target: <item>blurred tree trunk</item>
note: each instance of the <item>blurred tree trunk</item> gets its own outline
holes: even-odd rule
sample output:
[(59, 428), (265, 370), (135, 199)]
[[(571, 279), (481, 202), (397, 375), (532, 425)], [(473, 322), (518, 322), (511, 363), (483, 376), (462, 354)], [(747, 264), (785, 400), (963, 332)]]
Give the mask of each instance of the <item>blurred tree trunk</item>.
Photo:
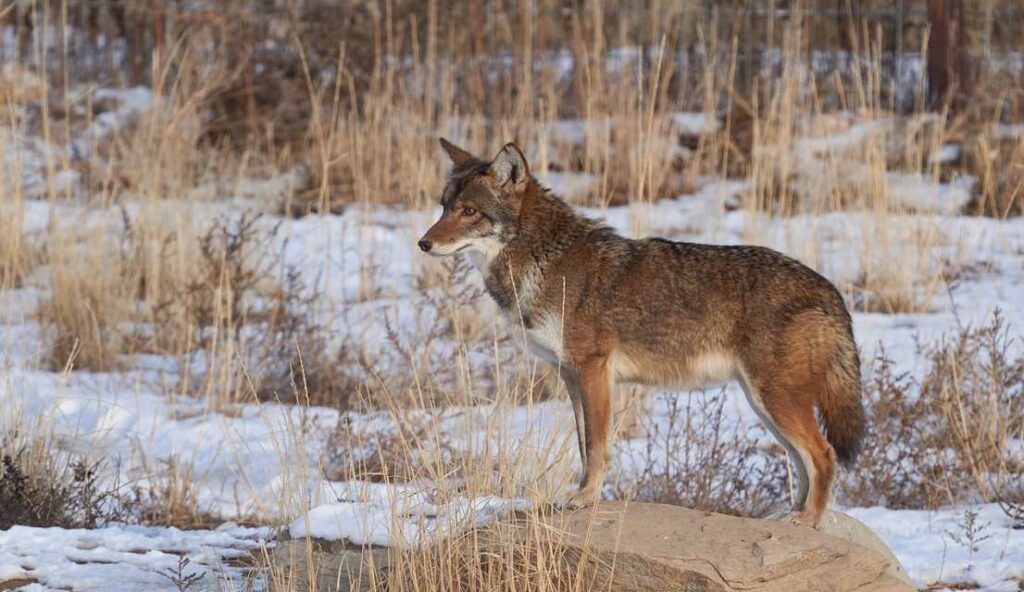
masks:
[(963, 0), (928, 0), (928, 14), (930, 29), (927, 52), (928, 102), (931, 109), (941, 109), (948, 103), (952, 107), (957, 107), (955, 99), (964, 82), (967, 69), (967, 58), (963, 24), (964, 10)]

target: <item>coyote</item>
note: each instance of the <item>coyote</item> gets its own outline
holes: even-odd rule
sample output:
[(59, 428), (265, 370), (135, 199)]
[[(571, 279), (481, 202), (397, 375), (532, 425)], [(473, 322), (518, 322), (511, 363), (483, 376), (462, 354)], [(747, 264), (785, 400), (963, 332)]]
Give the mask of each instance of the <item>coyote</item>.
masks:
[[(837, 289), (827, 280), (800, 262), (767, 248), (752, 246), (714, 246), (651, 238), (636, 240), (621, 237), (608, 227), (579, 214), (535, 180), (519, 147), (510, 142), (488, 163), (441, 138), (440, 143), (454, 164), (441, 196), (442, 215), (417, 244), (423, 251), (438, 258), (466, 251), (483, 274), (486, 288), (509, 321), (524, 327), (530, 349), (560, 372), (571, 398), (583, 471), (581, 485), (563, 504), (578, 508), (598, 501), (607, 464), (611, 390), (614, 378), (648, 385), (694, 387), (737, 379), (751, 406), (792, 457), (800, 480), (791, 520), (816, 527), (828, 503), (837, 460), (847, 466), (854, 461), (865, 430), (865, 418), (860, 398), (860, 365), (849, 314)], [(825, 436), (818, 427), (815, 406), (824, 425)]]

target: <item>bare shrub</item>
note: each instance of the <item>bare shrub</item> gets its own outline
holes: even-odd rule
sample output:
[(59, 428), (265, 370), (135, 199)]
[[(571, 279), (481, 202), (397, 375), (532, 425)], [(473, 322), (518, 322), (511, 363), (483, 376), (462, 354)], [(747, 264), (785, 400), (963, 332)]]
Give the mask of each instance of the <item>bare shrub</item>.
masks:
[(232, 326), (240, 324), (232, 321), (245, 315), (261, 282), (270, 275), (273, 264), (267, 250), (278, 230), (263, 231), (259, 226), (260, 215), (247, 212), (236, 218), (223, 218), (216, 220), (199, 240), (196, 267), (175, 295), (168, 297), (154, 306), (154, 316), (158, 325), (165, 328), (175, 324), (181, 325), (164, 334), (185, 340), (171, 347), (172, 350), (187, 351), (206, 346), (212, 336), (202, 330), (225, 321)]
[(668, 504), (735, 515), (762, 517), (779, 510), (781, 502), (786, 498), (786, 465), (778, 456), (763, 449), (746, 429), (728, 420), (725, 411), (726, 398), (723, 391), (712, 395), (675, 396), (667, 398), (667, 410), (663, 421), (649, 420), (646, 425), (646, 438), (639, 442), (639, 453), (626, 458), (628, 465), (641, 470), (635, 477), (627, 473), (613, 481), (610, 491), (613, 497)]
[(133, 481), (123, 481), (117, 470), (103, 463), (60, 451), (53, 436), (47, 435), (27, 437), (13, 430), (0, 439), (0, 530), (16, 525), (71, 528), (94, 528), (112, 522), (169, 526), (184, 528), (210, 527), (220, 523), (201, 512), (198, 497), (198, 487), (192, 478), (192, 469), (173, 456), (152, 469), (143, 466), (143, 471), (150, 474), (147, 478)]
[(851, 503), (859, 505), (883, 504), (895, 508), (931, 508), (978, 498), (988, 501), (1000, 501), (1008, 510), (1021, 502), (1019, 478), (1024, 462), (1009, 444), (1024, 433), (1024, 357), (1011, 358), (1012, 339), (998, 311), (988, 324), (978, 327), (965, 327), (953, 335), (921, 349), (932, 366), (919, 382), (895, 371), (891, 361), (881, 354), (866, 385), (869, 432), (859, 461), (845, 481), (841, 493)]
[(182, 284), (171, 290), (153, 308), (155, 348), (188, 358), (201, 354), (202, 370), (190, 378), (202, 382), (201, 390), (208, 393), (219, 392), (230, 400), (239, 400), (253, 393), (259, 398), (330, 405), (344, 407), (351, 384), (337, 358), (328, 353), (327, 337), (315, 314), (319, 297), (318, 291), (307, 286), (299, 270), (281, 264), (273, 249), (279, 226), (265, 227), (259, 214), (245, 213), (238, 217), (218, 219), (199, 240), (195, 266)]
[(856, 505), (883, 505), (896, 508), (938, 507), (949, 501), (951, 492), (960, 492), (965, 484), (965, 475), (957, 470), (954, 453), (943, 446), (936, 452), (936, 436), (933, 432), (936, 419), (934, 406), (915, 393), (915, 383), (907, 373), (897, 373), (892, 362), (882, 353), (875, 362), (865, 386), (868, 431), (856, 464), (843, 480), (841, 499)]
[(985, 499), (992, 499), (1000, 488), (999, 483), (1007, 475), (1018, 474), (1024, 467), (1024, 458), (1016, 457), (1010, 444), (1024, 435), (1024, 356), (1012, 358), (1013, 339), (998, 309), (988, 324), (978, 327), (965, 327), (957, 335), (926, 348), (925, 352), (933, 367), (921, 384), (922, 396), (937, 402), (943, 418), (941, 438), (956, 449), (962, 466), (974, 481), (974, 487)]
[(173, 568), (166, 568), (157, 572), (160, 575), (165, 578), (181, 592), (186, 592), (199, 584), (206, 574), (202, 572), (194, 573), (189, 573), (189, 567), (191, 563), (191, 559), (186, 555), (179, 555), (178, 564)]
[[(410, 310), (415, 312), (408, 325), (400, 326), (390, 312), (384, 312), (380, 340), (354, 339), (344, 344), (338, 362), (359, 394), (359, 405), (369, 409), (422, 408), (433, 405), (472, 405), (489, 402), (498, 391), (509, 393), (519, 402), (545, 399), (560, 389), (557, 374), (527, 357), (516, 343), (525, 338), (522, 329), (497, 318), (497, 309), (485, 294), (477, 272), (465, 258), (458, 257), (438, 263), (430, 262), (416, 275)], [(375, 291), (369, 298), (380, 298)]]
[(71, 528), (91, 528), (112, 520), (122, 520), (130, 516), (123, 497), (116, 485), (108, 486), (100, 481), (100, 464), (57, 453), (53, 440), (47, 437), (26, 438), (15, 432), (9, 432), (0, 439), (0, 508), (0, 530), (16, 525)]
[(1002, 476), (995, 492), (996, 502), (1004, 513), (1012, 522), (1015, 528), (1024, 528), (1024, 469)]

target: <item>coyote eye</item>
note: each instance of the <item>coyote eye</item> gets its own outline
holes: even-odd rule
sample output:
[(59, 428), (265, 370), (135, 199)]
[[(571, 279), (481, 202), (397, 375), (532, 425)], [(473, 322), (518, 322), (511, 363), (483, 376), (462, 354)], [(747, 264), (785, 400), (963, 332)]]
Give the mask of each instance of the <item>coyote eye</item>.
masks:
[(478, 211), (473, 208), (469, 207), (465, 207), (462, 211), (462, 215), (467, 217), (475, 215)]

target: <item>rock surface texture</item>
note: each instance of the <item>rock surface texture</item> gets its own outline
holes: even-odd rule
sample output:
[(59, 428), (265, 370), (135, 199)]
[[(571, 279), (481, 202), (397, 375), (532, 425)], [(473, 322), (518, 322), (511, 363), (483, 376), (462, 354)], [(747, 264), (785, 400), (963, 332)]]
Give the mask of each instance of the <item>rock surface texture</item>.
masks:
[(828, 512), (820, 531), (784, 522), (733, 517), (660, 504), (608, 502), (566, 514), (553, 514), (544, 520), (567, 533), (563, 540), (571, 547), (567, 559), (585, 562), (584, 568), (599, 589), (637, 592), (674, 590), (715, 591), (745, 590), (790, 592), (805, 591), (910, 591), (914, 589), (898, 561), (867, 527), (839, 512)]

